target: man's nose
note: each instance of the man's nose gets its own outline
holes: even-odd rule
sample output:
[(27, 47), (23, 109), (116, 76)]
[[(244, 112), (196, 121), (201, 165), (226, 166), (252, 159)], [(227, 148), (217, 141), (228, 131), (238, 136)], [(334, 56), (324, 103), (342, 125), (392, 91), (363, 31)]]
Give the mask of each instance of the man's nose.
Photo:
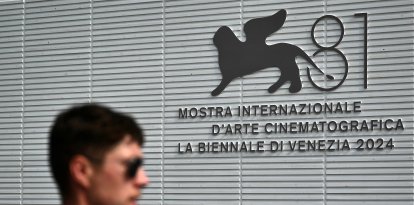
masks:
[(150, 182), (148, 177), (147, 176), (145, 171), (144, 168), (141, 168), (137, 170), (138, 173), (136, 175), (134, 181), (136, 185), (136, 186), (140, 187), (144, 187), (150, 183), (148, 182)]

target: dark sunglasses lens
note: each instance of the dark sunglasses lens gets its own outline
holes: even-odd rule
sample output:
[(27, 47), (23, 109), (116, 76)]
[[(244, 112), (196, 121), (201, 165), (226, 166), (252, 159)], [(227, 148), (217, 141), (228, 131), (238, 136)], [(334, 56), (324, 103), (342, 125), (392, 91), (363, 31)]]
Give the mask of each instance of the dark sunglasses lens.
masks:
[(135, 159), (131, 161), (128, 164), (127, 177), (130, 178), (134, 178), (136, 174), (137, 171), (141, 165), (142, 165), (143, 161), (142, 159)]

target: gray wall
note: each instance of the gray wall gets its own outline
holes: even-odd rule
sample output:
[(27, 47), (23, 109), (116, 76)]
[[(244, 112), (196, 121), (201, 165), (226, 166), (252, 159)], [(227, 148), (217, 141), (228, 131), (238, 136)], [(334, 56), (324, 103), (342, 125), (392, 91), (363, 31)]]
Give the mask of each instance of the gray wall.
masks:
[[(237, 204), (376, 205), (413, 205), (413, 123), (414, 109), (413, 68), (414, 5), (412, 0), (311, 0), (241, 0), (180, 0), (168, 1), (152, 0), (138, 1), (58, 0), (50, 1), (27, 0), (23, 1), (0, 1), (0, 204), (59, 204), (59, 196), (50, 175), (47, 163), (47, 134), (52, 120), (59, 111), (77, 103), (90, 102), (102, 102), (121, 111), (131, 113), (145, 129), (147, 142), (145, 146), (146, 168), (152, 183), (145, 191), (141, 204)], [(299, 46), (310, 56), (317, 50), (310, 37), (311, 28), (316, 19), (326, 14), (333, 14), (342, 20), (346, 33), (338, 47), (347, 57), (349, 65), (348, 79), (336, 91), (322, 92), (312, 86), (306, 76), (307, 63), (302, 59), (297, 59), (304, 88), (298, 93), (288, 93), (288, 83), (272, 95), (265, 90), (281, 76), (278, 69), (270, 68), (233, 81), (217, 98), (209, 94), (219, 83), (221, 78), (216, 49), (212, 42), (213, 35), (220, 26), (229, 26), (241, 40), (245, 39), (242, 26), (247, 20), (272, 14), (281, 9), (287, 9), (288, 15), (283, 28), (268, 38), (268, 45), (284, 42)], [(380, 137), (386, 139), (393, 138), (396, 147), (392, 150), (335, 151), (240, 153), (177, 153), (177, 144), (190, 142), (231, 141), (334, 139), (376, 139)], [(260, 135), (211, 135), (210, 125), (218, 123), (252, 123), (345, 120), (360, 120), (364, 119), (402, 119), (405, 130), (395, 131), (350, 132)], [(178, 109), (186, 107), (221, 106), (235, 108), (240, 105), (289, 104), (362, 101), (362, 113), (352, 114), (264, 117), (243, 117), (178, 119)], [(343, 63), (334, 52), (326, 52), (311, 58), (322, 68), (339, 77), (343, 74)], [(355, 17), (353, 13), (368, 12), (368, 89), (363, 88), (364, 43), (363, 19)], [(316, 34), (318, 42), (335, 42), (338, 37), (338, 26), (322, 21)]]

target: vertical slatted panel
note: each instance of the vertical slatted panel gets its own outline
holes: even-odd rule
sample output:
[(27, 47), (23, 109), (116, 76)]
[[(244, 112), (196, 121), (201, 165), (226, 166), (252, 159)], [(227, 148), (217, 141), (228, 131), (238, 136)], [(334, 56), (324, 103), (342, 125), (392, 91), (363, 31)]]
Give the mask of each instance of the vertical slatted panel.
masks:
[(22, 49), (23, 3), (20, 1), (12, 2), (0, 2), (0, 105), (1, 109), (0, 114), (0, 204), (20, 204), (21, 200), (21, 151), (22, 137), (21, 133), (22, 95)]
[(89, 98), (90, 49), (90, 0), (66, 1), (27, 1), (25, 5), (26, 16), (25, 21), (25, 87), (24, 140), (23, 162), (24, 160), (23, 177), (24, 184), (23, 191), (23, 204), (59, 204), (59, 198), (49, 170), (47, 159), (47, 138), (50, 125), (58, 111), (62, 110), (73, 104), (87, 102)]
[(93, 38), (92, 48), (93, 52), (92, 97), (93, 101), (100, 102), (115, 108), (120, 111), (131, 114), (137, 120), (144, 130), (145, 138), (144, 152), (145, 156), (145, 169), (151, 181), (150, 185), (144, 190), (141, 204), (158, 204), (161, 199), (162, 161), (162, 100), (162, 84), (163, 80), (162, 65), (162, 1), (158, 0), (146, 1), (93, 1), (93, 26), (92, 30)]
[(236, 152), (224, 155), (207, 153), (177, 154), (177, 146), (179, 142), (189, 142), (193, 144), (195, 151), (198, 141), (209, 142), (221, 140), (226, 141), (232, 141), (237, 140), (237, 136), (211, 136), (209, 127), (215, 123), (230, 123), (239, 121), (236, 117), (230, 118), (178, 119), (178, 109), (207, 106), (233, 106), (239, 103), (240, 80), (229, 86), (220, 98), (212, 98), (210, 92), (220, 83), (220, 76), (217, 61), (217, 54), (212, 39), (216, 30), (221, 26), (229, 26), (239, 37), (240, 31), (240, 3), (236, 1), (201, 1), (187, 0), (183, 1), (166, 1), (165, 8), (165, 139), (164, 150), (165, 154), (164, 175), (164, 204), (192, 204), (196, 203), (211, 204), (239, 204), (240, 177), (239, 156)]
[[(47, 137), (50, 125), (56, 113), (74, 103), (92, 101), (101, 102), (133, 115), (144, 128), (147, 141), (145, 146), (146, 168), (152, 183), (144, 192), (141, 204), (336, 204), (340, 205), (379, 204), (411, 205), (413, 201), (413, 96), (413, 58), (414, 6), (411, 0), (370, 0), (366, 1), (324, 0), (305, 1), (237, 0), (168, 0), (124, 1), (56, 0), (52, 1), (26, 0), (0, 2), (0, 105), (3, 109), (0, 113), (0, 204), (60, 204), (59, 197), (49, 172), (47, 161)], [(270, 95), (266, 89), (281, 76), (279, 69), (271, 68), (234, 80), (219, 97), (211, 97), (210, 93), (221, 81), (216, 48), (211, 40), (219, 26), (229, 26), (240, 40), (246, 40), (241, 26), (251, 19), (272, 14), (281, 9), (287, 9), (288, 15), (284, 26), (267, 40), (268, 45), (283, 42), (298, 46), (328, 73), (339, 79), (343, 73), (343, 63), (336, 53), (327, 52), (312, 56), (317, 49), (310, 39), (310, 28), (317, 18), (325, 14), (333, 14), (341, 19), (345, 27), (345, 36), (337, 48), (345, 54), (349, 63), (349, 77), (339, 89), (329, 92), (321, 92), (312, 86), (306, 76), (306, 69), (309, 65), (304, 59), (296, 58), (304, 88), (294, 95), (288, 92), (289, 82)], [(396, 149), (389, 151), (385, 150), (334, 152), (226, 153), (177, 153), (177, 143), (190, 141), (195, 147), (198, 142), (231, 141), (331, 139), (379, 138), (394, 138)], [(405, 131), (389, 131), (295, 134), (224, 135), (212, 136), (211, 124), (296, 122), (303, 121), (385, 119), (403, 119)], [(362, 101), (362, 113), (347, 115), (341, 114), (267, 117), (242, 117), (178, 119), (178, 108), (218, 106), (235, 108), (240, 105)], [(315, 34), (317, 41), (325, 46), (338, 40), (338, 25), (330, 21), (321, 21)], [(363, 19), (353, 15), (357, 12), (368, 12), (368, 89), (363, 89)], [(329, 82), (315, 76), (318, 85), (331, 85), (339, 81)]]
[[(324, 154), (320, 152), (301, 152), (279, 151), (274, 153), (268, 152), (262, 154), (254, 153), (242, 153), (242, 168), (243, 182), (242, 194), (243, 204), (299, 204), (303, 203), (310, 204), (323, 204), (324, 192)], [(293, 1), (243, 0), (243, 20), (244, 24), (251, 19), (272, 15), (282, 9), (287, 11), (286, 21), (280, 29), (267, 38), (266, 45), (273, 45), (279, 43), (287, 43), (297, 46), (310, 56), (317, 50), (313, 44), (309, 32), (315, 19), (323, 14), (323, 1), (305, 1), (301, 0)], [(290, 82), (285, 83), (273, 93), (269, 93), (267, 89), (279, 80), (283, 72), (294, 72), (294, 67), (290, 67), (286, 70), (280, 67), (283, 59), (287, 59), (289, 54), (283, 49), (274, 54), (275, 63), (272, 68), (265, 69), (243, 78), (243, 86), (242, 101), (244, 106), (255, 105), (289, 105), (294, 104), (324, 102), (324, 94), (313, 87), (307, 79), (306, 70), (310, 65), (306, 60), (300, 57), (296, 58), (302, 82), (302, 89), (297, 93), (288, 92)], [(262, 131), (259, 135), (251, 135), (243, 136), (244, 140), (256, 141), (260, 140), (273, 141), (305, 140), (324, 139), (323, 133), (288, 134), (278, 133), (266, 134)], [(320, 121), (324, 117), (320, 115), (287, 116), (281, 115), (268, 117), (264, 116), (243, 117), (244, 122), (256, 122), (262, 127), (267, 123), (276, 123), (310, 121)], [(311, 58), (323, 69), (323, 58), (317, 57)], [(251, 58), (258, 57), (252, 54)], [(281, 57), (276, 55), (287, 55)]]
[[(327, 99), (331, 101), (362, 101), (362, 112), (353, 118), (359, 120), (402, 119), (405, 127), (405, 131), (381, 131), (337, 134), (327, 137), (331, 139), (345, 138), (354, 139), (361, 138), (367, 140), (381, 138), (387, 141), (393, 137), (396, 149), (390, 151), (384, 150), (358, 151), (339, 153), (329, 153), (327, 159), (327, 180), (326, 184), (327, 198), (327, 204), (343, 205), (370, 204), (380, 205), (391, 204), (413, 204), (413, 98), (414, 94), (413, 85), (413, 25), (414, 21), (413, 14), (414, 5), (412, 1), (367, 1), (363, 2), (355, 1), (335, 1), (327, 0), (327, 11), (340, 17), (344, 24), (346, 33), (342, 42), (338, 47), (348, 58), (350, 67), (348, 78), (341, 88), (333, 92), (327, 93)], [(368, 12), (368, 89), (364, 90), (363, 83), (363, 51), (364, 27), (363, 18), (352, 16), (358, 12)], [(341, 63), (333, 62), (328, 56), (328, 65), (336, 72), (343, 72)], [(329, 120), (351, 120), (343, 115), (330, 116)], [(327, 26), (328, 32), (336, 32), (332, 26)], [(336, 41), (337, 36), (332, 36), (331, 41)]]

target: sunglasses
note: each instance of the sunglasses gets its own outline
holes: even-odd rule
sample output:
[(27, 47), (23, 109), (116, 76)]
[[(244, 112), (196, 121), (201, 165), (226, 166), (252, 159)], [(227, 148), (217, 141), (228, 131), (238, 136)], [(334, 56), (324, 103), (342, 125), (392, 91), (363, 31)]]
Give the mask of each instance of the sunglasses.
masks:
[(143, 159), (141, 158), (136, 158), (126, 161), (125, 162), (127, 168), (126, 175), (127, 179), (131, 179), (135, 178), (137, 171), (143, 164)]
[[(143, 164), (143, 159), (141, 158), (132, 158), (134, 159), (121, 161), (126, 167), (126, 172), (125, 174), (127, 179), (131, 179), (135, 178), (137, 171)], [(85, 156), (93, 162), (96, 163), (100, 163), (103, 161), (100, 159), (96, 158), (86, 155)]]

